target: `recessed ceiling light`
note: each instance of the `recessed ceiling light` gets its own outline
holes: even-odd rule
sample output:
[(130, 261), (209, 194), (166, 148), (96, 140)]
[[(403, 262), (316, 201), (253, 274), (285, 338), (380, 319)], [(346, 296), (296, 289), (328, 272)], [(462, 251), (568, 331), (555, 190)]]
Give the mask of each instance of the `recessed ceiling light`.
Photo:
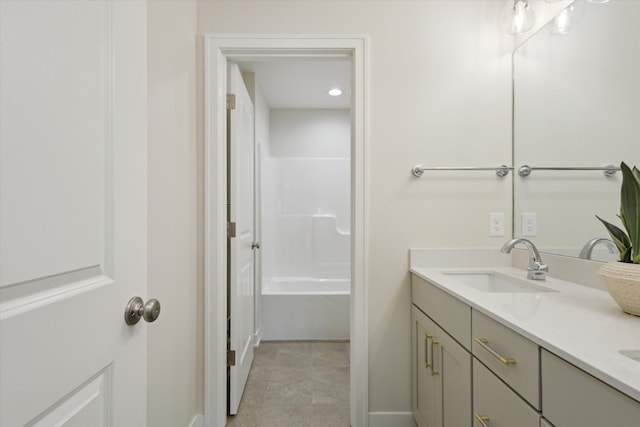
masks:
[(342, 90), (338, 89), (339, 88), (334, 88), (330, 90), (329, 89), (328, 94), (331, 96), (340, 96), (342, 94)]

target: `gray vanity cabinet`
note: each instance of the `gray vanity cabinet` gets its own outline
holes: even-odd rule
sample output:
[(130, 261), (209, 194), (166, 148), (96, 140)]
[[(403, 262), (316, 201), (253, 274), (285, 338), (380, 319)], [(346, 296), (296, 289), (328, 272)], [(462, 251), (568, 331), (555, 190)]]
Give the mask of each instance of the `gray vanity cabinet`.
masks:
[(414, 274), (412, 278), (412, 407), (415, 420), (420, 427), (628, 427), (640, 427), (640, 403), (553, 354), (516, 332)]
[(412, 402), (414, 417), (420, 427), (462, 427), (471, 425), (471, 354), (414, 305), (412, 309), (412, 364), (414, 374), (412, 378), (413, 385)]

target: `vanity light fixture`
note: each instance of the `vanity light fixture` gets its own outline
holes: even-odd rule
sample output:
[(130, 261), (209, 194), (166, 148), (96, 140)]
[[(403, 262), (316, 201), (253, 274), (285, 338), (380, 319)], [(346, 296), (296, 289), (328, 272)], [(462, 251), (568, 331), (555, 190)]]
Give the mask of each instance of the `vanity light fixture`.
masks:
[(337, 88), (333, 88), (328, 91), (328, 93), (329, 95), (335, 97), (339, 96), (343, 93), (341, 89)]
[(504, 29), (510, 34), (517, 35), (525, 33), (533, 27), (535, 19), (534, 13), (530, 5), (528, 0), (514, 0), (512, 4), (510, 0), (503, 11), (501, 19), (501, 23)]

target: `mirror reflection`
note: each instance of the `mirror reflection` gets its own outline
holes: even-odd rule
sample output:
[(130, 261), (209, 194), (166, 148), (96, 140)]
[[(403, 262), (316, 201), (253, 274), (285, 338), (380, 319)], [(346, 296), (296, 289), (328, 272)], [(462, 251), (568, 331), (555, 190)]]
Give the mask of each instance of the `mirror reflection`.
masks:
[(609, 176), (598, 170), (536, 170), (535, 167), (598, 168), (608, 165), (619, 167), (621, 160), (630, 165), (640, 165), (640, 25), (640, 1), (615, 1), (600, 3), (578, 0), (514, 51), (514, 166), (528, 165), (534, 167), (529, 176), (523, 177), (514, 171), (514, 236), (529, 236), (543, 252), (604, 261), (617, 259), (617, 250), (609, 245), (607, 232), (596, 218), (596, 214), (618, 224), (619, 196), (621, 181), (620, 171)]

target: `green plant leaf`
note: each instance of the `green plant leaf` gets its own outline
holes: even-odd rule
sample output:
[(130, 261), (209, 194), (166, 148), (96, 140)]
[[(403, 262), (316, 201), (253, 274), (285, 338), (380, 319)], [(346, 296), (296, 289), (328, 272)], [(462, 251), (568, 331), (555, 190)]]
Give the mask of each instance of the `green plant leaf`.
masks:
[(632, 172), (637, 182), (640, 183), (640, 171), (635, 165), (632, 170)]
[(631, 242), (625, 232), (618, 227), (602, 219), (596, 215), (596, 218), (601, 221), (607, 230), (620, 253), (620, 261), (629, 263), (631, 260)]
[(620, 217), (627, 231), (633, 255), (632, 259), (640, 258), (640, 174), (635, 166), (633, 172), (623, 161), (620, 165), (623, 177), (621, 191), (621, 196)]

